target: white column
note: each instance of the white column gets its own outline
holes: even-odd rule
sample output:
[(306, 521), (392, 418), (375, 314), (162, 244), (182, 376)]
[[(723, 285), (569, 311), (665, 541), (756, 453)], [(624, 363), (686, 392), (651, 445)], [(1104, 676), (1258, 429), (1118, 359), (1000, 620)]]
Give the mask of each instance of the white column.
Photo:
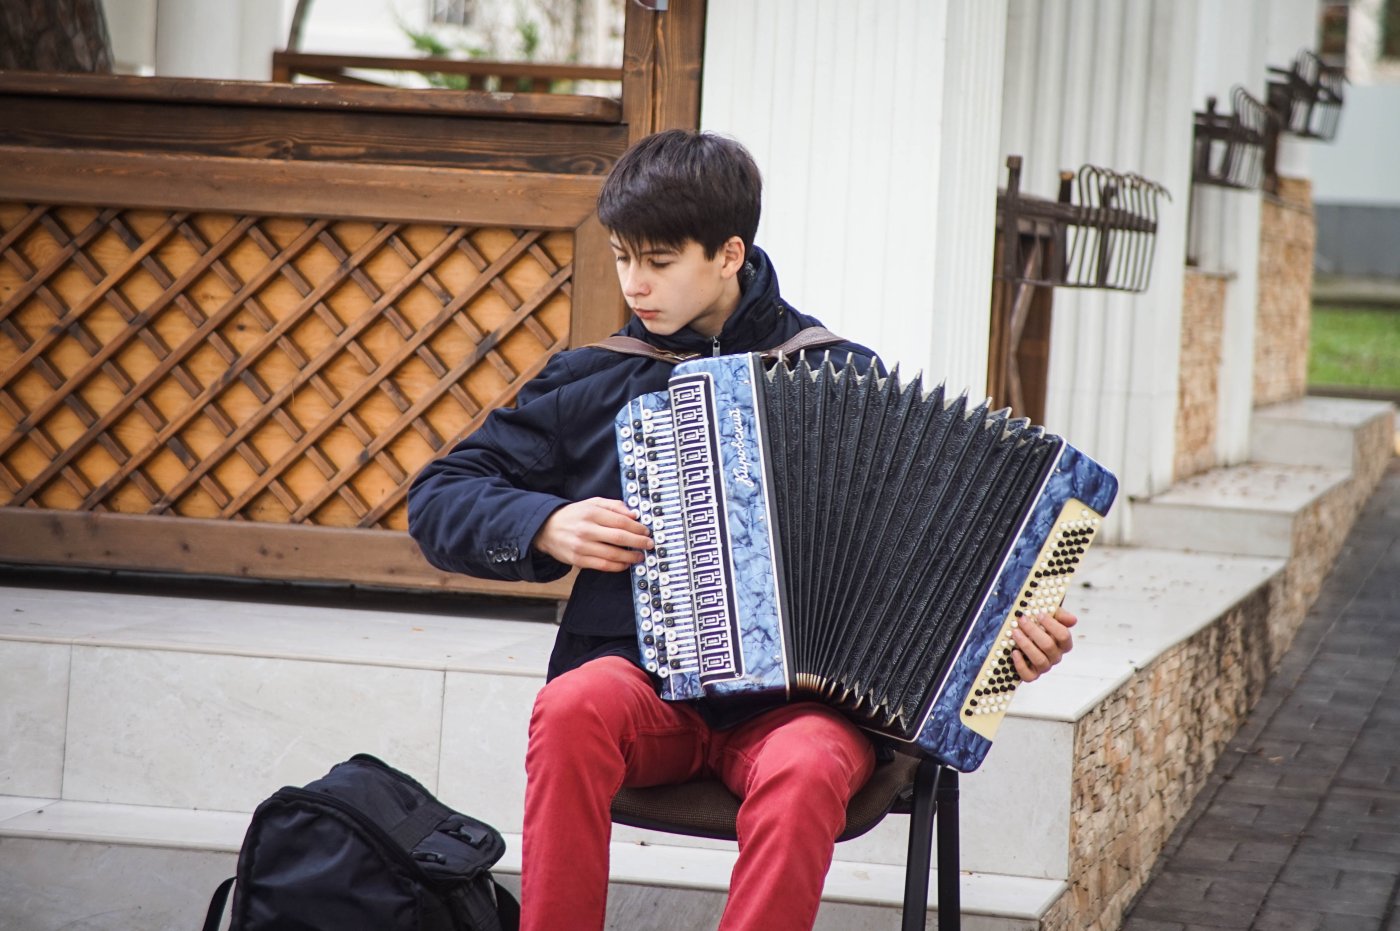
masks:
[(980, 393), (985, 383), (991, 276), (1004, 6), (1001, 2), (930, 0), (711, 0), (708, 11), (701, 126), (734, 136), (750, 148), (765, 175), (765, 205), (759, 240), (777, 264), (785, 296), (801, 310), (819, 317), (833, 330), (872, 346), (890, 363), (927, 371), (929, 377)]
[[(1312, 0), (1276, 0), (1268, 7), (1267, 52), (1269, 66), (1289, 68), (1301, 48), (1317, 52), (1318, 4)], [(1306, 179), (1311, 177), (1310, 164), (1310, 150), (1315, 143), (1286, 134), (1280, 140), (1277, 169), (1281, 176)]]
[(1174, 448), (1187, 199), (1189, 195), (1196, 4), (1191, 0), (1010, 0), (1001, 153), (1024, 155), (1023, 191), (1046, 197), (1055, 196), (1059, 170), (1076, 170), (1085, 163), (1140, 174), (1167, 187), (1173, 200), (1161, 200), (1151, 284), (1143, 295), (1061, 288), (1055, 292), (1046, 425), (1102, 461), (1120, 475), (1124, 495), (1147, 495), (1170, 485)]
[[(1216, 458), (1219, 465), (1237, 464), (1248, 459), (1252, 410), (1254, 345), (1257, 310), (1261, 193), (1200, 186), (1196, 191), (1196, 222), (1203, 233), (1198, 257), (1204, 270), (1227, 273), (1217, 400)], [(1265, 103), (1271, 0), (1253, 0), (1243, 3), (1205, 4), (1200, 8), (1194, 106), (1203, 110), (1207, 96), (1216, 96), (1220, 112), (1229, 112), (1231, 89), (1238, 84), (1258, 100)]]
[(157, 0), (155, 70), (157, 75), (266, 81), (270, 78), (272, 52), (286, 43), (289, 0), (243, 0), (233, 3), (223, 0)]
[(156, 0), (103, 0), (104, 15), (113, 46), (114, 70), (119, 73), (148, 74), (153, 70), (155, 59), (156, 16)]

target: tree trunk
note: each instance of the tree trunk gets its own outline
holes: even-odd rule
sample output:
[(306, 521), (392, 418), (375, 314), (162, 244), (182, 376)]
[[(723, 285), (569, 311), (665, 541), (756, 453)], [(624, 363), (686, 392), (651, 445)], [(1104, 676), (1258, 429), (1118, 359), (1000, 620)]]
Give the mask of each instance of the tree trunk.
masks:
[(0, 69), (74, 72), (111, 72), (113, 59), (110, 38), (100, 0), (4, 0), (0, 5)]

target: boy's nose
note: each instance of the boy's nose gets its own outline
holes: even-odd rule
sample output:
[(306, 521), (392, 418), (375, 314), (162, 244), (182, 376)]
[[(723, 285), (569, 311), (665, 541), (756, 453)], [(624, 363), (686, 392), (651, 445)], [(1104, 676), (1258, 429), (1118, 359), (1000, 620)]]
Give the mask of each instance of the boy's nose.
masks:
[(624, 296), (629, 297), (645, 295), (649, 290), (643, 276), (636, 271), (628, 271), (624, 276), (622, 284)]

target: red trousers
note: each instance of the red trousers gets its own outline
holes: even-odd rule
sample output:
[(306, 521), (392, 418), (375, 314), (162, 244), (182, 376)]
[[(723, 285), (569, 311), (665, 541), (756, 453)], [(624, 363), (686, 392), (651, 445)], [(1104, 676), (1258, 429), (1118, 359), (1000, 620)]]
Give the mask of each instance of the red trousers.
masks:
[(868, 739), (845, 719), (821, 705), (802, 703), (775, 709), (729, 730), (712, 730), (689, 706), (660, 700), (643, 671), (621, 657), (604, 657), (551, 680), (538, 694), (530, 725), (522, 851), (522, 931), (596, 931), (605, 925), (611, 800), (620, 787), (679, 783), (700, 776), (718, 776), (742, 801), (737, 821), (739, 850), (721, 930), (809, 931), (816, 918), (823, 884), (844, 819), (847, 802), (871, 775), (875, 759)]

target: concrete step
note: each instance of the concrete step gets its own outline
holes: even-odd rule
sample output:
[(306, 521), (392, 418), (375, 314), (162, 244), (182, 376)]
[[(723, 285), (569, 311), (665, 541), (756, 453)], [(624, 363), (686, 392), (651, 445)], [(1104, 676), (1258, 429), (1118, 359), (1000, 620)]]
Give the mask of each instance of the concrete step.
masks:
[(1352, 478), (1348, 470), (1313, 466), (1254, 463), (1215, 469), (1184, 480), (1151, 499), (1133, 502), (1132, 543), (1153, 548), (1281, 558), (1287, 558), (1295, 552), (1295, 540), (1314, 516), (1320, 503), (1328, 496), (1346, 488)]
[[(31, 931), (78, 927), (91, 931), (185, 931), (199, 926), (214, 888), (233, 872), (249, 814), (0, 796), (0, 913), (8, 930)], [(669, 930), (713, 927), (720, 917), (734, 852), (619, 841), (612, 843), (608, 928), (617, 931)], [(828, 931), (881, 931), (898, 927), (904, 877), (901, 867), (837, 860), (828, 876), (819, 928)], [(970, 873), (961, 880), (963, 926), (971, 931), (1019, 931), (1036, 927), (1037, 918), (1064, 891), (1064, 882)], [(518, 893), (520, 836), (507, 833), (507, 851), (495, 871), (502, 883)], [(937, 927), (936, 907), (929, 913), (929, 927)], [(932, 875), (931, 895), (936, 906), (936, 875)]]
[(1387, 402), (1309, 396), (1256, 410), (1251, 423), (1250, 449), (1252, 462), (1318, 467), (1355, 473), (1366, 470), (1374, 461), (1383, 461), (1385, 456), (1377, 456), (1376, 448), (1394, 444), (1393, 406)]

